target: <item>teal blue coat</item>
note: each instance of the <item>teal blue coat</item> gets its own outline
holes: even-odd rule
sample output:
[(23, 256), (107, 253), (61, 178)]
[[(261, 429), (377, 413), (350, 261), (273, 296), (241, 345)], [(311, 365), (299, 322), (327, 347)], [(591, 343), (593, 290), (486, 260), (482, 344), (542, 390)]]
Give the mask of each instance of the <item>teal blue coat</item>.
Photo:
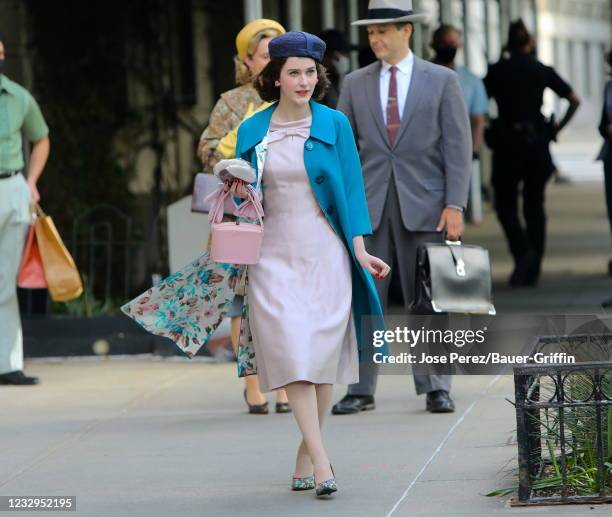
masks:
[[(339, 236), (352, 257), (352, 285), (354, 318), (361, 360), (371, 360), (370, 352), (366, 358), (362, 352), (371, 345), (371, 330), (384, 328), (381, 306), (372, 275), (359, 264), (354, 254), (353, 237), (370, 235), (372, 231), (367, 205), (360, 162), (352, 130), (348, 120), (344, 114), (311, 100), (312, 124), (309, 137), (304, 143), (304, 162), (313, 193), (321, 209), (335, 232)], [(273, 104), (244, 121), (239, 127), (236, 151), (236, 156), (249, 161), (259, 175), (255, 146), (261, 142), (268, 132), (271, 118), (277, 104)], [(362, 316), (373, 316), (363, 320), (364, 333), (362, 333)], [(384, 347), (373, 351), (387, 353)]]

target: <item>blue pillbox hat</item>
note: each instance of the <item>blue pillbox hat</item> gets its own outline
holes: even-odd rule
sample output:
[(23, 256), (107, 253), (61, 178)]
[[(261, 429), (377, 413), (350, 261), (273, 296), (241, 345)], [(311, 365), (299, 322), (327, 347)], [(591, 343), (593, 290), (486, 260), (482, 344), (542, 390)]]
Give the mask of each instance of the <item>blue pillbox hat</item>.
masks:
[(293, 57), (309, 57), (321, 63), (325, 52), (326, 46), (325, 42), (318, 37), (312, 34), (304, 32), (288, 32), (270, 40), (268, 48), (269, 54), (271, 59), (279, 59)]

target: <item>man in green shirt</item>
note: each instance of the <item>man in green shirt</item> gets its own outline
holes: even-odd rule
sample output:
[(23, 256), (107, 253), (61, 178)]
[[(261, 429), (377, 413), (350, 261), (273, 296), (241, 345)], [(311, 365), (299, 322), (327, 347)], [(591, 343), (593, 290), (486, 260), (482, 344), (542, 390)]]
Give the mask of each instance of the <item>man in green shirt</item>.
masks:
[[(28, 227), (31, 221), (30, 206), (32, 202), (38, 202), (40, 198), (36, 185), (48, 158), (50, 145), (48, 135), (49, 131), (38, 105), (30, 93), (24, 88), (6, 77), (3, 72), (5, 61), (5, 45), (0, 40), (0, 385), (29, 385), (38, 383), (38, 379), (23, 374), (23, 341), (18, 302), (16, 294), (16, 280)], [(24, 176), (24, 159), (22, 150), (23, 136), (33, 144), (26, 176)]]

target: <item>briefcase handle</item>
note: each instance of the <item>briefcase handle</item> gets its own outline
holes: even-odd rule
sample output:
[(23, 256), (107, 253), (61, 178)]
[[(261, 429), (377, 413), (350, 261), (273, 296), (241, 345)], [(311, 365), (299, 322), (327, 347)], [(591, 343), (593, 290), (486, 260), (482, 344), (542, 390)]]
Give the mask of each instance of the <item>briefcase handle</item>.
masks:
[[(462, 243), (460, 240), (456, 241), (445, 240), (445, 244), (450, 247), (451, 254), (454, 262), (457, 276), (464, 277), (466, 276), (465, 262), (462, 256), (458, 256), (453, 249), (453, 247), (457, 248), (462, 248)], [(464, 253), (461, 250), (461, 255)]]
[(463, 245), (461, 240), (454, 241), (446, 240), (445, 239), (445, 244), (451, 246), (461, 246)]

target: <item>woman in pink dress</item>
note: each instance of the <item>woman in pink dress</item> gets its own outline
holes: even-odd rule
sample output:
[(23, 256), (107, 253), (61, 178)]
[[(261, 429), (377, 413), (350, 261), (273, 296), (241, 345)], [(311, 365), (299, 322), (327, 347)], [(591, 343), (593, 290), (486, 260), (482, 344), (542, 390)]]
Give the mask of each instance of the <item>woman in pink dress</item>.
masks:
[[(359, 161), (353, 135), (346, 116), (310, 100), (322, 97), (328, 84), (321, 61), (326, 46), (318, 37), (302, 32), (291, 32), (273, 39), (269, 44), (270, 61), (255, 84), (263, 100), (278, 102), (244, 122), (239, 129), (236, 155), (249, 161), (257, 168), (256, 156), (262, 145), (267, 146), (261, 179), (265, 214), (265, 228), (260, 260), (248, 269), (248, 316), (260, 385), (263, 392), (285, 388), (303, 439), (298, 447), (292, 490), (316, 489), (317, 496), (328, 495), (337, 490), (328, 455), (323, 445), (320, 427), (329, 409), (334, 383), (352, 384), (358, 380), (358, 369), (360, 332), (358, 322), (362, 315), (382, 313), (371, 276), (381, 278), (389, 274), (389, 265), (365, 252), (363, 236), (371, 231)], [(238, 185), (233, 187), (241, 198), (246, 195), (245, 187)]]

